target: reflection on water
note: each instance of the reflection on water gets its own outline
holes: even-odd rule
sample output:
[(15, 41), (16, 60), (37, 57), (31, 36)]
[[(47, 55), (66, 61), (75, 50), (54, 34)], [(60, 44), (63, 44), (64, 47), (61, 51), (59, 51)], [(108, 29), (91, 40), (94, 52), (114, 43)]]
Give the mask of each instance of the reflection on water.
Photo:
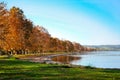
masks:
[(65, 63), (76, 65), (90, 66), (102, 68), (119, 68), (120, 70), (120, 51), (96, 51), (94, 52), (88, 52), (84, 53), (86, 52), (80, 54), (80, 53), (75, 54), (71, 55), (58, 56), (51, 59), (54, 61)]
[(80, 57), (76, 57), (68, 55), (64, 55), (60, 56), (57, 56), (52, 58), (53, 61), (59, 62), (67, 64), (71, 64), (69, 63), (76, 60), (78, 60), (80, 59)]
[[(79, 65), (88, 66), (89, 65), (90, 66), (102, 68), (120, 68), (120, 51), (99, 51), (95, 52), (88, 52), (85, 54), (78, 55), (82, 58), (81, 60), (73, 61), (72, 60), (71, 64)], [(77, 54), (76, 56), (78, 56)]]

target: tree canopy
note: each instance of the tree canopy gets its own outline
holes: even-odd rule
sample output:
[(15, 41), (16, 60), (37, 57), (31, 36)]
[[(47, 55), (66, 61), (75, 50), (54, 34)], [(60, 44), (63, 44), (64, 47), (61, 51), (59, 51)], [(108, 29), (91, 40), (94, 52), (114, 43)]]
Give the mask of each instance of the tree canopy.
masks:
[(51, 36), (48, 31), (44, 27), (37, 25), (33, 25), (32, 21), (26, 18), (23, 11), (19, 8), (15, 7), (13, 7), (9, 10), (6, 9), (6, 4), (4, 3), (0, 3), (0, 51), (2, 51), (6, 53), (13, 54), (24, 54), (37, 52), (36, 53), (53, 52), (78, 52), (88, 50), (93, 50), (85, 47), (84, 47), (78, 43), (69, 41), (70, 40), (59, 40), (61, 39), (51, 37)]

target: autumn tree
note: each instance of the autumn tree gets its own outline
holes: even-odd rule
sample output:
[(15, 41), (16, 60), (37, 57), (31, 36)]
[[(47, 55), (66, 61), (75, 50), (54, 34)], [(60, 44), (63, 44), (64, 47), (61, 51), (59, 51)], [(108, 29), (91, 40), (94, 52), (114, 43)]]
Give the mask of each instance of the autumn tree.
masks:
[(58, 51), (59, 41), (59, 40), (60, 39), (56, 38), (51, 37), (50, 39), (49, 50), (52, 52)]
[(39, 42), (40, 38), (40, 34), (41, 36), (40, 32), (37, 27), (35, 27), (32, 29), (32, 33), (30, 35), (29, 41), (31, 46), (30, 49), (31, 51), (35, 51), (34, 52), (39, 50), (38, 46), (40, 45), (40, 40)]
[(48, 32), (45, 28), (38, 26), (34, 26), (34, 29), (33, 27), (32, 32), (30, 36), (29, 40), (31, 44), (31, 50), (33, 50), (35, 52), (40, 53), (48, 50), (48, 48), (49, 40), (50, 36)]
[(74, 42), (73, 41), (74, 51), (77, 52), (84, 51), (84, 47), (78, 43)]
[(40, 51), (43, 52), (43, 53), (48, 51), (49, 47), (50, 37), (51, 37), (48, 31), (46, 31), (48, 30), (41, 26), (38, 26), (38, 28), (41, 34), (41, 36), (39, 36), (40, 38), (39, 42), (40, 40), (40, 46), (38, 47), (42, 50)]
[(4, 50), (4, 46), (7, 44), (6, 40), (6, 36), (8, 33), (7, 24), (6, 26), (7, 22), (8, 12), (6, 8), (6, 3), (5, 5), (2, 1), (2, 3), (0, 3), (0, 50)]
[(16, 53), (21, 53), (22, 48), (25, 46), (25, 41), (24, 37), (25, 33), (24, 20), (25, 18), (22, 10), (18, 8), (14, 7), (12, 7), (9, 12), (8, 21), (8, 26), (9, 34), (7, 36), (7, 41), (8, 45), (7, 43), (6, 48), (8, 51), (14, 51)]
[(32, 42), (31, 44), (29, 40), (31, 33), (32, 35), (33, 25), (33, 24), (31, 20), (25, 19), (24, 19), (23, 23), (23, 27), (24, 35), (23, 33), (24, 42), (24, 46), (22, 48), (22, 53), (25, 54), (29, 52), (31, 47)]
[(74, 47), (72, 42), (70, 41), (66, 41), (67, 43), (66, 47), (67, 45), (67, 51), (69, 52), (73, 52), (74, 51)]
[(51, 37), (51, 36), (48, 31), (44, 27), (37, 25), (38, 26), (33, 25), (32, 21), (26, 18), (23, 12), (20, 8), (14, 7), (13, 7), (9, 10), (6, 9), (6, 4), (2, 3), (0, 3), (0, 52), (1, 50), (5, 51), (10, 54), (25, 54), (30, 52), (35, 53), (42, 53), (51, 51), (54, 52), (77, 52), (91, 50), (91, 48), (88, 48), (84, 47), (78, 43), (69, 41), (70, 40), (59, 40), (61, 39)]

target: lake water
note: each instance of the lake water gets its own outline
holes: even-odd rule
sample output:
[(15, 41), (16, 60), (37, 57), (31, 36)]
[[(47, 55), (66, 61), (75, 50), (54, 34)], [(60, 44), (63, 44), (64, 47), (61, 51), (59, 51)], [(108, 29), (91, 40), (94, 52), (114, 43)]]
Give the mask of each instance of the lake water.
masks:
[[(63, 62), (66, 63), (66, 62), (70, 64), (78, 65), (89, 66), (101, 68), (120, 68), (120, 51), (97, 51), (93, 52), (88, 52), (80, 53), (72, 55), (65, 55), (67, 56), (63, 58), (65, 58), (64, 60), (62, 57), (62, 64)], [(54, 57), (53, 61), (56, 61), (61, 62), (60, 59), (61, 61), (61, 59), (59, 56), (55, 58)], [(72, 57), (71, 56), (76, 58), (74, 59), (75, 58), (70, 58), (68, 57)]]

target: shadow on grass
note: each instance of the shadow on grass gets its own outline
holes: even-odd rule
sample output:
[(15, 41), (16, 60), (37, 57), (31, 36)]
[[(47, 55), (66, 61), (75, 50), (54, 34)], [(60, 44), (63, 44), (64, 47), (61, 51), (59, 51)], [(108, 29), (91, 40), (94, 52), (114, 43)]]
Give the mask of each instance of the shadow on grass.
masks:
[(120, 69), (105, 69), (101, 70), (101, 72), (110, 73), (120, 73)]
[(59, 68), (72, 68), (70, 66), (64, 65), (50, 65), (52, 66), (47, 66), (43, 68), (54, 68), (52, 69)]

